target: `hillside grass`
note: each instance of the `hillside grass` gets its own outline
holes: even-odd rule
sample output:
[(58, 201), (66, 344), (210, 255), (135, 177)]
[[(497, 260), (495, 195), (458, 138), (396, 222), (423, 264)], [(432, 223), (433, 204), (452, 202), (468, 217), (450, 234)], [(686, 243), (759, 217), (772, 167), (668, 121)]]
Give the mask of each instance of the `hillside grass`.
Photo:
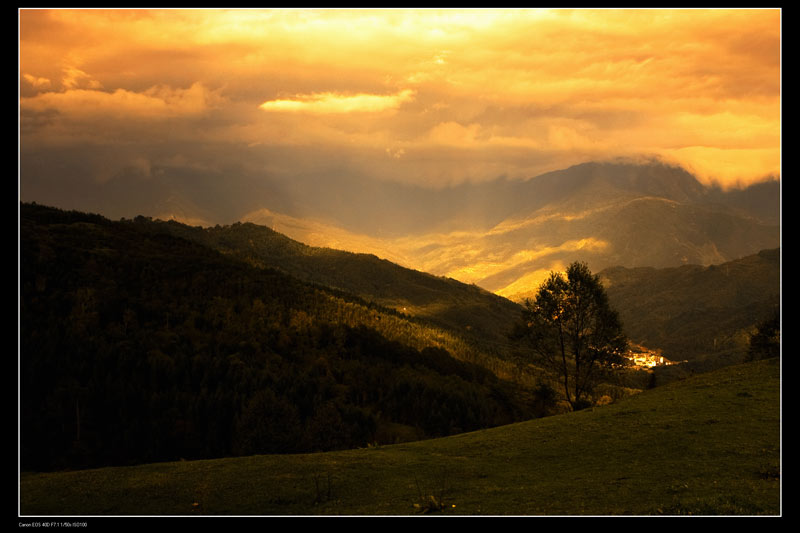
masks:
[(780, 365), (777, 359), (730, 367), (653, 389), (602, 407), (434, 440), (364, 449), (316, 454), (256, 456), (51, 473), (21, 473), (20, 478), (20, 512), (22, 516), (167, 515), (415, 515), (429, 512), (446, 515), (772, 515), (781, 514), (781, 438)]

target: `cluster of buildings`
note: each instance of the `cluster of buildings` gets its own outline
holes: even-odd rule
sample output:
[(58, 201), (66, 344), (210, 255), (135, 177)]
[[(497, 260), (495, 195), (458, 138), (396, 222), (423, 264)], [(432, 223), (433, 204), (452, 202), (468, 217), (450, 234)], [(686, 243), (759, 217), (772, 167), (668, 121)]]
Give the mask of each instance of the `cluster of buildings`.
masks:
[(634, 366), (646, 368), (650, 368), (658, 366), (662, 366), (678, 364), (665, 358), (657, 351), (650, 350), (641, 346), (634, 346), (627, 352), (625, 356)]

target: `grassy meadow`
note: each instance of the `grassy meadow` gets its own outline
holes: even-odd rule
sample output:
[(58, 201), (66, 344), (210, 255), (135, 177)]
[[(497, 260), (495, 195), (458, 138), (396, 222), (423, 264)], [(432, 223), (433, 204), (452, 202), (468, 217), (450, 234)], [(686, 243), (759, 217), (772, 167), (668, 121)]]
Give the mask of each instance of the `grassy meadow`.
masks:
[(450, 437), (389, 446), (316, 454), (268, 455), (48, 473), (20, 473), (20, 516), (241, 515), (341, 515), (357, 516), (392, 515), (777, 515), (781, 513), (781, 482), (780, 363), (775, 359), (730, 367), (653, 389), (610, 405)]

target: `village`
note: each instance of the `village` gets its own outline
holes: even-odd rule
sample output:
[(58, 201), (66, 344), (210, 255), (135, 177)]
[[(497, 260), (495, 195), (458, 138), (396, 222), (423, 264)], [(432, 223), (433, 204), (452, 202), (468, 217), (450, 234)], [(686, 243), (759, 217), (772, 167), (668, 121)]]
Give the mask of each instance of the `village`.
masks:
[(639, 345), (632, 345), (625, 355), (625, 356), (634, 366), (642, 368), (652, 368), (658, 366), (665, 366), (679, 364), (679, 362), (671, 361), (662, 356), (660, 350), (651, 350)]

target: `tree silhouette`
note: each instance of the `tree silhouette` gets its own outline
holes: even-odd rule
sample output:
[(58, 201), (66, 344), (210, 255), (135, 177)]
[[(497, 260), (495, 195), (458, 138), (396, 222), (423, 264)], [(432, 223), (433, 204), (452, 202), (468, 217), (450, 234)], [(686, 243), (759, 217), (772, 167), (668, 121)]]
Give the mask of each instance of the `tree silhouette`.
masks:
[(525, 340), (532, 349), (535, 362), (556, 376), (562, 383), (566, 399), (575, 410), (588, 406), (588, 398), (598, 380), (606, 371), (624, 363), (623, 354), (628, 345), (617, 313), (610, 307), (607, 296), (598, 276), (592, 274), (585, 263), (575, 262), (566, 269), (566, 278), (562, 273), (552, 272), (547, 280), (542, 283), (534, 299), (526, 300), (521, 323), (515, 328), (516, 337)]

